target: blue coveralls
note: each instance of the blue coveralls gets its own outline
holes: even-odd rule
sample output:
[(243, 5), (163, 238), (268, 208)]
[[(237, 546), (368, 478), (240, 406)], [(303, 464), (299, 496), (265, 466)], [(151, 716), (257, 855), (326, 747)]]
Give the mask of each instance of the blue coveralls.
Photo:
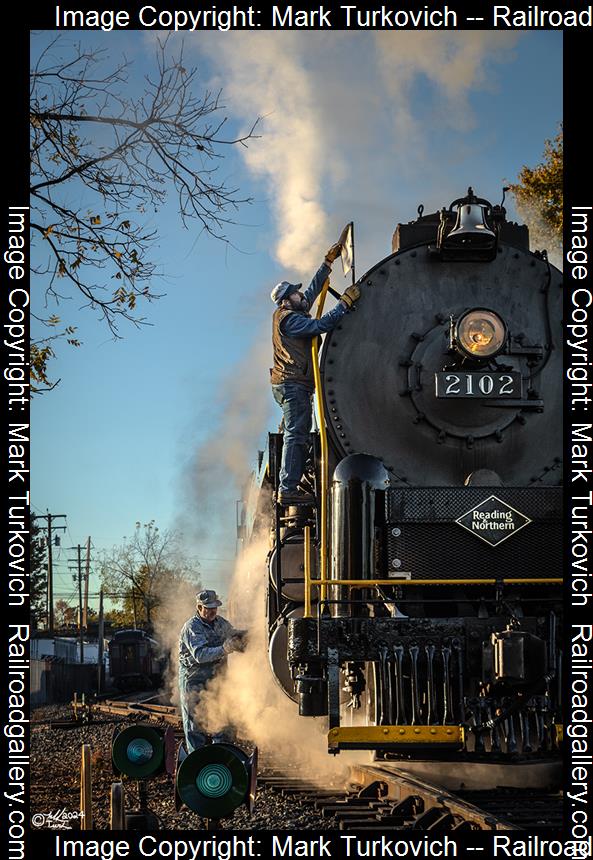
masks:
[[(182, 718), (188, 753), (206, 744), (206, 735), (198, 721), (195, 712), (201, 694), (209, 680), (227, 665), (227, 657), (223, 648), (223, 642), (237, 632), (227, 620), (217, 615), (210, 624), (196, 614), (185, 623), (180, 633), (179, 648), (179, 684)], [(221, 740), (223, 735), (214, 735), (214, 740)]]

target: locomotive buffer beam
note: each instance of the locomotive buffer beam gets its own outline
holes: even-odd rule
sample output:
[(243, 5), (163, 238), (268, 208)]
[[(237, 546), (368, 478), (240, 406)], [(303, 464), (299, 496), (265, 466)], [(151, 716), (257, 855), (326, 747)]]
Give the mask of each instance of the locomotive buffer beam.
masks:
[(330, 728), (328, 735), (328, 752), (333, 753), (348, 749), (391, 749), (395, 751), (417, 750), (427, 748), (456, 751), (465, 748), (465, 734), (462, 726), (448, 725), (443, 726), (427, 725), (380, 725), (378, 726), (345, 726)]

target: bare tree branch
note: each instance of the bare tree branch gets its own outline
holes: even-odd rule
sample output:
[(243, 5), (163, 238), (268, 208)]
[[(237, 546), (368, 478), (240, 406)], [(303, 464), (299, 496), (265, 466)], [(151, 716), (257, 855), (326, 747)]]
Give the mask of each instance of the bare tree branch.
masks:
[[(104, 71), (104, 51), (64, 46), (65, 54), (55, 56), (63, 44), (59, 36), (44, 50), (31, 71), (30, 125), (31, 129), (31, 224), (34, 245), (48, 252), (44, 261), (38, 260), (33, 270), (45, 284), (45, 306), (49, 313), (35, 317), (55, 328), (59, 318), (48, 308), (80, 293), (116, 338), (120, 337), (119, 322), (123, 319), (136, 325), (147, 324), (136, 308), (139, 301), (159, 298), (153, 287), (158, 267), (150, 255), (158, 233), (142, 226), (146, 213), (155, 213), (170, 195), (174, 195), (183, 227), (196, 221), (204, 232), (229, 244), (226, 231), (239, 207), (252, 201), (218, 174), (225, 153), (235, 144), (246, 146), (255, 136), (258, 119), (243, 136), (222, 135), (226, 122), (219, 94), (200, 90), (197, 70), (184, 67), (182, 48), (177, 57), (169, 56), (168, 37), (158, 42), (155, 74), (145, 76), (139, 95), (133, 95), (138, 83), (130, 79), (131, 65), (126, 61)], [(47, 363), (55, 354), (39, 341), (32, 369), (32, 391), (48, 390)]]

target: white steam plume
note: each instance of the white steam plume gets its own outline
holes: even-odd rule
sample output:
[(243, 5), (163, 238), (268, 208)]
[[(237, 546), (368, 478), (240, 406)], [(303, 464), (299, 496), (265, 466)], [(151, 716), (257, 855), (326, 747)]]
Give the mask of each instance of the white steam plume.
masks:
[[(467, 155), (473, 144), (468, 132), (474, 121), (468, 98), (471, 90), (493, 88), (492, 63), (506, 61), (520, 34), (473, 32), (376, 33), (239, 33), (211, 34), (198, 46), (213, 58), (226, 101), (232, 112), (250, 122), (258, 115), (263, 118), (260, 138), (241, 151), (250, 171), (267, 182), (276, 219), (277, 241), (274, 254), (281, 263), (304, 276), (313, 273), (327, 245), (335, 240), (344, 222), (360, 215), (351, 208), (375, 210), (384, 232), (386, 213), (398, 212), (388, 178), (397, 173), (402, 192), (411, 179), (422, 195), (428, 187), (432, 198), (442, 205), (441, 194), (448, 199), (466, 190), (453, 187), (442, 167), (443, 130), (454, 131), (451, 157), (458, 161)], [(428, 83), (427, 95), (419, 99), (414, 86)]]
[(275, 251), (277, 259), (285, 266), (306, 273), (319, 264), (320, 244), (328, 234), (327, 215), (322, 200), (322, 181), (328, 168), (327, 145), (324, 140), (325, 117), (318, 100), (316, 83), (302, 62), (302, 40), (298, 33), (275, 33), (272, 40), (267, 33), (249, 33), (249, 39), (238, 33), (227, 33), (225, 39), (209, 40), (210, 48), (218, 66), (223, 65), (224, 95), (244, 117), (263, 116), (262, 138), (243, 151), (248, 168), (257, 176), (267, 181), (277, 221), (279, 238)]

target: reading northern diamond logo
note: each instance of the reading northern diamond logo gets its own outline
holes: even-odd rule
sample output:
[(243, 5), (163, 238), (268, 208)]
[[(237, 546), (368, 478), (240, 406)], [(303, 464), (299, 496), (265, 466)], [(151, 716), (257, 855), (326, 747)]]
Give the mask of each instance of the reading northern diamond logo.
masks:
[(496, 546), (519, 531), (532, 520), (495, 496), (491, 496), (458, 518), (456, 522), (473, 534), (492, 546)]

